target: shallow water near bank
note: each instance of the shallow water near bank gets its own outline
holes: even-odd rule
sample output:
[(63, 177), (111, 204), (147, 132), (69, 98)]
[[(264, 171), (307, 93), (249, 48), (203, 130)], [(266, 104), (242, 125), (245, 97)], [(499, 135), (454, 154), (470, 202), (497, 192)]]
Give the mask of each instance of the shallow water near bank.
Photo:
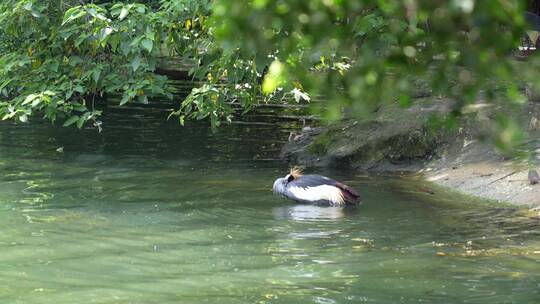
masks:
[(158, 109), (134, 110), (115, 109), (104, 116), (104, 131), (101, 135), (91, 129), (82, 131), (53, 127), (46, 123), (0, 124), (0, 299), (2, 303), (393, 303), (536, 303), (540, 298), (540, 226), (537, 220), (522, 215), (517, 209), (476, 202), (472, 204), (463, 198), (442, 193), (432, 195), (419, 191), (415, 182), (393, 178), (368, 178), (345, 172), (327, 171), (313, 172), (331, 175), (361, 191), (364, 203), (358, 208), (327, 208), (301, 205), (272, 195), (270, 188), (275, 178), (286, 174), (287, 166), (277, 160), (281, 144), (286, 141), (293, 123), (277, 120), (225, 125), (214, 134), (205, 122), (193, 123), (184, 128), (163, 119), (168, 114)]

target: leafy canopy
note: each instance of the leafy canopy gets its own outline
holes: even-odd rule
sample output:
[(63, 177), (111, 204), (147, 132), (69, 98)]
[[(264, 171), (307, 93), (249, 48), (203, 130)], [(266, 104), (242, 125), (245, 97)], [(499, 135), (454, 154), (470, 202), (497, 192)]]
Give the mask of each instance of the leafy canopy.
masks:
[[(61, 117), (66, 125), (75, 124), (80, 127), (89, 120), (97, 125), (100, 112), (95, 106), (99, 97), (110, 94), (120, 96), (120, 104), (147, 101), (148, 96), (161, 95), (172, 96), (165, 77), (154, 74), (159, 57), (172, 57), (194, 62), (191, 73), (195, 79), (202, 81), (171, 115), (176, 115), (182, 124), (186, 118), (209, 119), (215, 127), (234, 112), (230, 103), (237, 103), (247, 110), (260, 102), (290, 96), (299, 101), (318, 95), (324, 96), (312, 103), (315, 109), (329, 119), (340, 119), (344, 107), (357, 114), (368, 114), (382, 104), (396, 102), (406, 107), (427, 87), (430, 94), (448, 97), (456, 101), (453, 118), (457, 116), (482, 93), (487, 102), (521, 104), (525, 99), (521, 92), (522, 81), (538, 84), (537, 62), (533, 59), (525, 65), (516, 64), (512, 56), (523, 35), (525, 26), (523, 1), (491, 1), (457, 0), (448, 1), (416, 0), (389, 1), (377, 0), (350, 1), (336, 0), (293, 1), (279, 0), (204, 0), (167, 0), (142, 2), (53, 0), (5, 0), (0, 5), (0, 118), (25, 121), (36, 112), (53, 121)], [(504, 138), (505, 144), (511, 144), (520, 136), (513, 126), (511, 135)], [(500, 131), (514, 125), (502, 119), (495, 119)]]

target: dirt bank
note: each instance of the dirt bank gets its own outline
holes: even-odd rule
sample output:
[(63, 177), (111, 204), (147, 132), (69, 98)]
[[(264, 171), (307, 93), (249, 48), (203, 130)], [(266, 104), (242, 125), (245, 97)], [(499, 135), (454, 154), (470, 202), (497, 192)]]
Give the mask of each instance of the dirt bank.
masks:
[(424, 174), (426, 179), (437, 184), (457, 190), (461, 192), (483, 198), (531, 207), (540, 207), (540, 185), (530, 185), (528, 178), (529, 167), (522, 164), (506, 160), (488, 147), (479, 143), (475, 143), (468, 147), (464, 147), (460, 154), (451, 155), (451, 159), (435, 161), (419, 172)]
[[(480, 102), (472, 107), (472, 115), (465, 116), (460, 123), (460, 128), (443, 128), (435, 129), (431, 127), (433, 114), (444, 115), (452, 110), (452, 100), (427, 97), (418, 100), (412, 107), (405, 109), (393, 104), (383, 106), (369, 119), (352, 119), (327, 127), (306, 127), (300, 132), (291, 135), (290, 142), (282, 149), (282, 158), (292, 164), (298, 164), (310, 167), (322, 167), (326, 166), (372, 172), (391, 173), (422, 174), (428, 181), (478, 197), (532, 207), (540, 207), (540, 185), (530, 185), (527, 176), (530, 169), (537, 169), (539, 149), (531, 162), (511, 160), (506, 159), (491, 146), (476, 140), (488, 126), (486, 120), (496, 113), (505, 109), (495, 109)], [(529, 138), (539, 138), (538, 125), (535, 119), (540, 111), (540, 104), (531, 102), (515, 115), (523, 124), (523, 129), (529, 129)], [(540, 141), (531, 141), (530, 146), (533, 151), (540, 148)]]

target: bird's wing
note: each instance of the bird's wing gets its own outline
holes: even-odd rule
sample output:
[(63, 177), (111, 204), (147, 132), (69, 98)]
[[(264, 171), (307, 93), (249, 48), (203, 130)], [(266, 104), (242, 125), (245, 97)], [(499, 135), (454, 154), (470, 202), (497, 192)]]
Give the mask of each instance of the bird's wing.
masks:
[(287, 188), (288, 192), (291, 194), (291, 198), (310, 202), (329, 201), (334, 204), (341, 205), (344, 203), (344, 197), (341, 190), (335, 186), (336, 181), (326, 177), (318, 175), (304, 175), (295, 179), (288, 183)]
[(339, 204), (348, 203), (356, 203), (359, 198), (359, 194), (352, 188), (344, 184), (320, 175), (305, 175), (290, 182), (287, 188), (297, 197), (307, 200), (319, 200), (323, 199), (332, 201)]
[(345, 202), (344, 197), (342, 191), (338, 188), (334, 186), (323, 184), (319, 184), (321, 185), (302, 187), (292, 185), (286, 188), (290, 195), (289, 197), (293, 199), (309, 202), (315, 202), (328, 201), (333, 203), (331, 204), (341, 205)]

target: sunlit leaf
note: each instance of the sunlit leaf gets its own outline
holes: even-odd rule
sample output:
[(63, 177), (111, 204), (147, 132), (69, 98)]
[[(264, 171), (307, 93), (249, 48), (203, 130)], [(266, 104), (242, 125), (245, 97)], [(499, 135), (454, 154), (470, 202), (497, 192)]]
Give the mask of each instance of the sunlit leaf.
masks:
[(64, 25), (72, 21), (80, 18), (84, 16), (87, 13), (83, 10), (82, 10), (80, 6), (76, 6), (69, 9), (65, 12), (63, 20), (62, 25)]
[(32, 9), (31, 14), (33, 17), (37, 18), (41, 18), (43, 16), (38, 10), (34, 9)]
[(100, 31), (100, 33), (99, 37), (100, 41), (104, 42), (107, 38), (113, 31), (114, 30), (110, 27), (106, 27)]
[(120, 105), (123, 105), (129, 102), (131, 99), (128, 95), (124, 93), (120, 102)]
[(32, 107), (36, 107), (40, 104), (42, 100), (38, 98), (34, 99), (31, 105)]
[(120, 19), (118, 20), (122, 20), (126, 18), (129, 13), (129, 9), (127, 7), (123, 7), (121, 10), (120, 14), (118, 18)]
[(262, 87), (263, 94), (268, 94), (272, 93), (281, 85), (285, 82), (285, 67), (280, 61), (276, 60), (277, 61), (272, 62), (264, 79)]
[(22, 104), (25, 105), (31, 102), (35, 99), (39, 97), (39, 94), (31, 94), (29, 95), (28, 95), (25, 99)]

